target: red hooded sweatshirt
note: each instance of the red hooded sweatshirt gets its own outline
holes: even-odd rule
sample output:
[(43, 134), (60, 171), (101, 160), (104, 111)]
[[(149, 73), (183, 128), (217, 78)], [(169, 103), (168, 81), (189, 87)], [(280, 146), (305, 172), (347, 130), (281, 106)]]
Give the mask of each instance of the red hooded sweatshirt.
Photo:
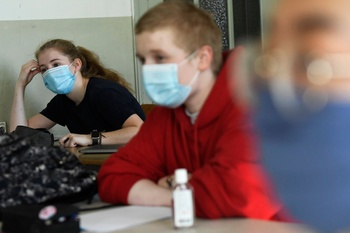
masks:
[(110, 157), (101, 167), (98, 178), (100, 198), (104, 201), (112, 203), (122, 203), (126, 204), (129, 191), (134, 184), (141, 179), (148, 179), (157, 183), (160, 178), (174, 173), (176, 168), (186, 168), (192, 175), (190, 182), (194, 189), (196, 212), (197, 217), (211, 218), (234, 217), (244, 217), (262, 219), (279, 219), (276, 215), (279, 211), (281, 206), (274, 201), (262, 171), (258, 160), (251, 127), (246, 113), (233, 101), (228, 88), (228, 81), (230, 62), (226, 62), (212, 90), (200, 112), (195, 123), (191, 124), (190, 119), (185, 113), (184, 106), (173, 109), (162, 107), (157, 107), (150, 112), (139, 132), (128, 144)]

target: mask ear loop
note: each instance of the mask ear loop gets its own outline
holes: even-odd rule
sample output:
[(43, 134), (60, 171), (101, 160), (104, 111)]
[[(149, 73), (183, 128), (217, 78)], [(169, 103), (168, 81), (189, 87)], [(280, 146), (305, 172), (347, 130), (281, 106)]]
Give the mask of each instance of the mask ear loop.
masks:
[[(187, 56), (184, 60), (179, 63), (178, 62), (178, 66), (182, 65), (183, 64), (189, 60), (193, 58), (193, 57), (198, 51), (198, 49), (196, 50)], [(197, 70), (194, 76), (191, 80), (187, 85), (189, 86), (193, 86), (192, 85), (198, 78), (201, 72), (198, 70)]]
[(198, 70), (197, 70), (194, 77), (192, 79), (189, 83), (188, 86), (192, 86), (192, 85), (198, 78), (201, 72)]
[(188, 61), (186, 60), (191, 60), (193, 57), (198, 51), (198, 49), (196, 50), (183, 59), (180, 63), (178, 63), (179, 66), (185, 63), (186, 62)]
[[(72, 62), (68, 65), (68, 69), (71, 65), (72, 67), (72, 65), (74, 61)], [(78, 71), (77, 71), (72, 75), (75, 76), (76, 76), (76, 75)]]

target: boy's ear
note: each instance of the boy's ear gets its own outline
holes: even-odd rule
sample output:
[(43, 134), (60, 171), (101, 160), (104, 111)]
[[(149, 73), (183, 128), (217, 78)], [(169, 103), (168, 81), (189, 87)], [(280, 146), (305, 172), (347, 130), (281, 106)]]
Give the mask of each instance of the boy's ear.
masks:
[(197, 56), (199, 60), (198, 69), (200, 71), (204, 71), (211, 68), (211, 64), (213, 59), (213, 51), (212, 47), (208, 45), (204, 45), (198, 50), (198, 54)]

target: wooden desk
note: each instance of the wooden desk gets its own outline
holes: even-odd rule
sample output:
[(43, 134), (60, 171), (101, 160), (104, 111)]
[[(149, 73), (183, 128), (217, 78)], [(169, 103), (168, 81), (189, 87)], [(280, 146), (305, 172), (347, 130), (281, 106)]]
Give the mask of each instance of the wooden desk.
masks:
[(78, 151), (84, 147), (76, 147), (74, 148), (67, 148), (67, 150), (71, 152), (77, 156), (81, 162), (83, 164), (88, 165), (99, 166), (112, 154), (83, 154)]
[[(177, 230), (172, 227), (172, 223), (170, 219), (167, 219), (133, 227), (126, 229), (110, 232), (108, 233), (146, 233), (150, 232), (155, 233), (219, 233), (317, 233), (317, 232), (303, 225), (299, 224), (282, 223), (269, 221), (264, 221), (248, 219), (231, 219), (209, 220), (196, 220), (196, 225), (192, 228)], [(83, 231), (86, 233), (93, 233), (95, 232)], [(0, 223), (0, 230), (2, 226), (2, 223)]]
[(282, 223), (278, 222), (266, 221), (255, 220), (249, 219), (231, 219), (209, 220), (197, 219), (195, 227), (181, 230), (182, 231), (177, 230), (172, 227), (172, 221), (169, 219), (166, 220), (158, 221), (114, 232), (115, 233), (123, 232), (124, 233), (142, 233), (146, 232), (159, 233), (223, 233), (317, 233), (306, 226), (300, 224)]

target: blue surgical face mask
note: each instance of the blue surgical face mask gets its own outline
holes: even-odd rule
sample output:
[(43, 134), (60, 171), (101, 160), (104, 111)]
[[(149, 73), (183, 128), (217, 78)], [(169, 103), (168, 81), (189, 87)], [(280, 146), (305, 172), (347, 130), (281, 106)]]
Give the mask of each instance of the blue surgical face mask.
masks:
[(72, 63), (68, 66), (69, 65), (64, 65), (52, 68), (46, 71), (43, 75), (43, 80), (46, 87), (50, 90), (56, 94), (67, 94), (71, 92), (73, 88), (76, 79), (75, 75), (70, 72), (69, 68)]
[[(143, 65), (142, 69), (144, 86), (147, 94), (152, 101), (157, 104), (163, 106), (171, 108), (175, 108), (183, 104), (186, 100), (190, 94), (192, 89), (191, 85), (196, 81), (200, 73), (198, 70), (195, 75), (191, 81), (188, 85), (183, 85), (179, 83), (178, 74), (178, 68), (181, 64), (189, 58), (187, 57), (184, 61), (178, 64), (174, 63), (168, 64), (161, 64)], [(189, 57), (193, 54), (193, 52)]]
[(304, 107), (301, 101), (298, 106), (297, 117), (290, 118), (285, 116), (285, 112), (281, 112), (270, 93), (266, 90), (261, 90), (258, 95), (258, 101), (254, 119), (257, 132), (259, 136), (263, 164), (272, 181), (279, 196), (289, 212), (296, 219), (311, 225), (325, 232), (333, 232), (350, 226), (348, 217), (350, 205), (350, 142), (350, 102), (331, 100), (321, 109), (317, 111), (311, 111)]

